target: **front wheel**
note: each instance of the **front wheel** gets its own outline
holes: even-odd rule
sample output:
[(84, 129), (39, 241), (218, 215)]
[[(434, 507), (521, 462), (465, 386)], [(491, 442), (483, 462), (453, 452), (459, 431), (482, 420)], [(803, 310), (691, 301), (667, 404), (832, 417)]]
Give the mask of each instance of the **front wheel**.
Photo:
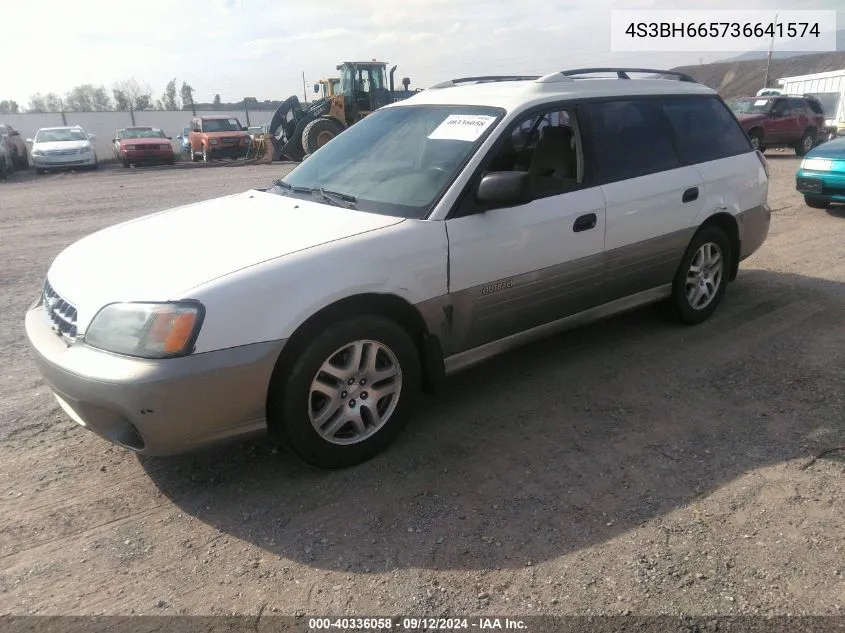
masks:
[(691, 241), (683, 257), (672, 284), (672, 294), (664, 305), (670, 316), (684, 324), (695, 325), (703, 322), (710, 318), (721, 302), (725, 294), (732, 262), (731, 246), (727, 236), (719, 227), (711, 226), (699, 231)]
[(270, 390), (271, 428), (283, 438), (297, 456), (310, 465), (321, 468), (343, 468), (366, 461), (386, 448), (402, 430), (409, 419), (420, 385), (420, 362), (416, 347), (407, 332), (392, 320), (373, 315), (350, 317), (324, 329), (309, 342), (291, 368)]
[(804, 198), (806, 205), (811, 208), (818, 209), (825, 209), (829, 207), (831, 203), (827, 200), (813, 196), (809, 196), (805, 195)]

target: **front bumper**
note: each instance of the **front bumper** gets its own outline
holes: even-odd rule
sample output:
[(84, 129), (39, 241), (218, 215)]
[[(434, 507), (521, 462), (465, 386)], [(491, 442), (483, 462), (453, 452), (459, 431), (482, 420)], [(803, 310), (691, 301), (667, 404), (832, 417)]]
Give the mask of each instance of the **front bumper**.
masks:
[(53, 156), (41, 155), (31, 156), (30, 161), (34, 167), (44, 169), (54, 169), (78, 166), (91, 166), (96, 164), (96, 156), (94, 152), (86, 154), (76, 154), (60, 156)]
[(828, 172), (799, 169), (796, 174), (796, 190), (803, 195), (833, 202), (845, 202), (845, 172)]
[(38, 369), (59, 403), (68, 415), (85, 428), (112, 442), (144, 455), (169, 455), (187, 452), (210, 444), (266, 434), (266, 401), (270, 377), (285, 341), (266, 342), (174, 359), (150, 360), (127, 357), (100, 351), (79, 342), (70, 345), (52, 329), (42, 305), (39, 301), (26, 314), (25, 329)]
[(171, 148), (167, 150), (143, 150), (125, 151), (120, 153), (120, 159), (132, 162), (165, 162), (174, 160), (174, 154)]
[(248, 147), (247, 143), (243, 145), (237, 144), (239, 145), (209, 145), (209, 151), (211, 156), (216, 157), (223, 157), (238, 158), (245, 157)]

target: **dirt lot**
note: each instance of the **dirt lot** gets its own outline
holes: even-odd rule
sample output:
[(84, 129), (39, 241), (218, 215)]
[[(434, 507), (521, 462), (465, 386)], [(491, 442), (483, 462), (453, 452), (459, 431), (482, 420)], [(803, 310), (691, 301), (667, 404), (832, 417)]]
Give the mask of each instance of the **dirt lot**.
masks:
[(392, 450), (363, 466), (341, 472), (315, 472), (263, 443), (236, 445), (178, 459), (140, 459), (79, 428), (63, 414), (39, 378), (24, 342), (23, 313), (37, 295), (50, 260), (65, 246), (94, 230), (150, 211), (264, 184), (284, 170), (279, 166), (104, 170), (95, 173), (16, 177), (0, 186), (0, 306), (0, 614), (256, 614), (461, 614), (845, 614), (845, 463), (841, 452), (800, 468), (822, 450), (845, 444), (843, 385), (845, 381), (845, 211), (810, 210), (792, 190), (797, 160), (792, 154), (771, 154), (773, 229), (761, 252), (746, 261), (715, 319), (694, 329), (667, 325), (646, 309), (530, 346), (453, 378), (440, 398), (423, 400), (414, 422)]

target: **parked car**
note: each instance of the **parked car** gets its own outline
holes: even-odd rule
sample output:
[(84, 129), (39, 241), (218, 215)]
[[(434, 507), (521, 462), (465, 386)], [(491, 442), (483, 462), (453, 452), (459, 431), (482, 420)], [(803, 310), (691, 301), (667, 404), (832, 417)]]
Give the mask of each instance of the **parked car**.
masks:
[(272, 186), (180, 207), (126, 222), (86, 237), (61, 252), (48, 269), (40, 300), (27, 313), (24, 324), (39, 370), (68, 416), (107, 439), (142, 454), (174, 454), (226, 440), (268, 433), (285, 441), (300, 458), (322, 468), (355, 464), (380, 452), (395, 438), (411, 415), (419, 389), (435, 391), (443, 377), (521, 344), (563, 329), (652, 303), (685, 325), (703, 323), (717, 310), (742, 261), (764, 244), (770, 225), (767, 164), (716, 92), (676, 72), (684, 80), (634, 79), (586, 79), (593, 71), (560, 72), (537, 78), (493, 78), (445, 82), (377, 110), (326, 144)]
[(50, 170), (84, 167), (95, 170), (98, 166), (98, 159), (92, 142), (97, 137), (87, 134), (83, 128), (78, 126), (69, 126), (42, 128), (38, 130), (34, 139), (26, 139), (32, 145), (31, 156), (37, 174), (42, 174)]
[(19, 131), (15, 130), (11, 125), (0, 123), (0, 142), (6, 146), (10, 154), (13, 169), (24, 169), (28, 168), (29, 164), (25, 139), (20, 135)]
[(804, 157), (796, 174), (796, 190), (803, 195), (807, 205), (812, 208), (826, 208), (833, 203), (845, 203), (845, 138), (836, 138), (813, 149)]
[(734, 99), (729, 104), (747, 133), (754, 147), (762, 151), (772, 147), (791, 147), (801, 157), (811, 150), (823, 136), (826, 128), (825, 117), (818, 100), (806, 97), (769, 95)]
[(181, 153), (184, 155), (189, 153), (190, 147), (190, 134), (191, 126), (186, 126), (182, 129), (182, 133), (175, 138), (180, 142)]
[(174, 154), (171, 142), (171, 137), (166, 136), (160, 128), (136, 126), (118, 130), (113, 141), (115, 159), (122, 163), (126, 169), (132, 164), (174, 164)]
[(246, 154), (250, 140), (250, 136), (237, 118), (226, 115), (197, 116), (192, 119), (189, 137), (189, 153), (192, 161), (201, 160), (206, 163), (215, 158), (224, 157), (233, 158), (243, 158)]

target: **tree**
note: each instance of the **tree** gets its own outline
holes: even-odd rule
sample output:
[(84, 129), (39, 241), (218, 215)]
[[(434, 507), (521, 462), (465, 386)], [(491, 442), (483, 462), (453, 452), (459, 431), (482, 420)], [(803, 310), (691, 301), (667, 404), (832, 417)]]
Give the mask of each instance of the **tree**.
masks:
[(51, 92), (44, 95), (37, 93), (31, 96), (29, 101), (29, 105), (27, 109), (30, 112), (58, 112), (62, 110), (62, 103), (60, 98), (54, 93)]
[(0, 100), (0, 114), (14, 114), (19, 113), (20, 109), (18, 103), (13, 100)]
[(182, 99), (183, 107), (193, 106), (193, 93), (194, 89), (190, 85), (183, 81), (180, 91), (180, 94)]
[(213, 98), (213, 105), (218, 106), (221, 104), (221, 98), (219, 94), (215, 94)]
[(103, 86), (95, 86), (91, 84), (82, 84), (71, 89), (65, 97), (66, 110), (71, 111), (84, 112), (101, 111), (107, 111), (112, 109), (112, 104), (111, 100)]
[(146, 84), (141, 84), (133, 78), (116, 83), (113, 87), (113, 94), (117, 109), (124, 111), (131, 109), (138, 110), (148, 110), (153, 109), (152, 89)]
[(176, 78), (175, 78), (167, 83), (164, 94), (161, 101), (162, 101), (163, 109), (168, 110), (179, 110), (180, 108), (177, 98)]

